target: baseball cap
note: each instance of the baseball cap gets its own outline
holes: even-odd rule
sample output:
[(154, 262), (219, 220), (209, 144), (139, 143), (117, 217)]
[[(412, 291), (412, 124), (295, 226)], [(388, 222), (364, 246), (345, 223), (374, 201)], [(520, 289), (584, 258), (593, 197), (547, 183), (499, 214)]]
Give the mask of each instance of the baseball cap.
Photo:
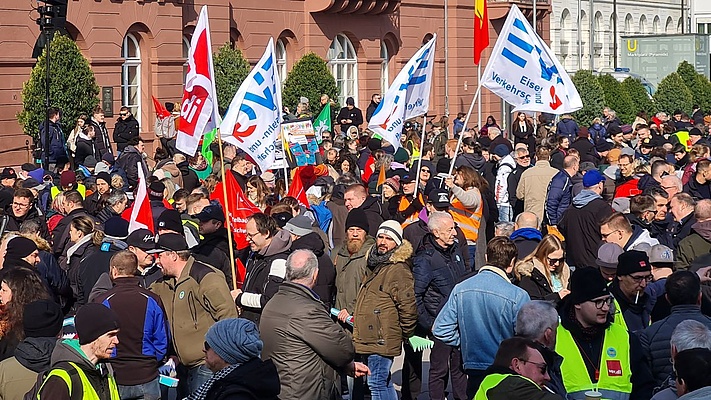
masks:
[(204, 222), (212, 220), (216, 220), (225, 223), (225, 216), (224, 212), (220, 203), (214, 200), (212, 200), (209, 205), (203, 208), (201, 212), (194, 216), (201, 222)]
[(0, 179), (16, 179), (17, 175), (14, 169), (13, 168), (5, 167), (0, 174)]
[(621, 246), (615, 243), (605, 243), (598, 249), (596, 263), (597, 267), (602, 267), (610, 269), (617, 269), (619, 255), (623, 253), (624, 251)]
[(45, 184), (38, 182), (36, 179), (32, 178), (28, 178), (22, 182), (22, 186), (23, 188), (32, 189), (39, 191), (43, 190), (45, 188)]
[(450, 205), (449, 195), (448, 191), (441, 189), (434, 189), (429, 192), (428, 198), (428, 202), (432, 204), (436, 208), (440, 209), (441, 208), (448, 208)]
[(583, 186), (587, 188), (596, 185), (601, 182), (605, 181), (606, 179), (599, 171), (594, 169), (594, 170), (587, 171), (583, 177)]
[(649, 260), (652, 265), (659, 264), (667, 264), (671, 265), (674, 261), (674, 254), (672, 249), (662, 244), (658, 244), (651, 247), (649, 254)]
[(155, 249), (147, 251), (147, 253), (152, 254), (161, 253), (165, 251), (175, 251), (173, 252), (188, 250), (188, 246), (186, 241), (182, 235), (173, 233), (166, 233), (159, 236)]
[(145, 251), (154, 250), (156, 247), (155, 237), (151, 231), (147, 229), (137, 229), (130, 234), (126, 240), (127, 244)]

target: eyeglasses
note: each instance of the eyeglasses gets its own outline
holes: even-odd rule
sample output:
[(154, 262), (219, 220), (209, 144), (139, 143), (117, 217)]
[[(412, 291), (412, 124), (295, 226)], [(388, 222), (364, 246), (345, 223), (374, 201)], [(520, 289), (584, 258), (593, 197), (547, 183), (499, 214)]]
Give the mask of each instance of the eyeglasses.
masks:
[(634, 282), (638, 284), (642, 282), (643, 281), (649, 282), (653, 280), (653, 275), (639, 276), (637, 276), (629, 275), (630, 278), (634, 280)]
[(556, 264), (560, 263), (564, 261), (565, 257), (556, 258), (552, 258), (548, 257), (548, 263), (552, 265), (552, 264)]
[(13, 202), (12, 205), (13, 206), (20, 208), (26, 208), (30, 207), (30, 204), (24, 204), (16, 202)]
[(534, 365), (539, 368), (541, 374), (545, 375), (547, 372), (547, 364), (545, 363), (538, 363), (534, 362), (524, 359), (518, 359), (522, 362), (525, 363), (529, 363)]
[(601, 237), (605, 240), (607, 240), (608, 237), (614, 233), (619, 231), (619, 229), (615, 230), (614, 230), (606, 234), (601, 233)]
[(422, 168), (421, 171), (422, 172), (429, 173), (431, 172), (430, 169), (426, 168)]
[(260, 234), (260, 232), (252, 233), (246, 232), (246, 235), (248, 239), (252, 239), (253, 238), (259, 234)]
[(522, 156), (516, 157), (517, 160), (523, 160), (530, 159), (530, 155), (526, 155)]
[(602, 299), (595, 300), (591, 300), (595, 305), (597, 309), (602, 309), (605, 305), (610, 306), (613, 302), (613, 298), (610, 296), (607, 297)]

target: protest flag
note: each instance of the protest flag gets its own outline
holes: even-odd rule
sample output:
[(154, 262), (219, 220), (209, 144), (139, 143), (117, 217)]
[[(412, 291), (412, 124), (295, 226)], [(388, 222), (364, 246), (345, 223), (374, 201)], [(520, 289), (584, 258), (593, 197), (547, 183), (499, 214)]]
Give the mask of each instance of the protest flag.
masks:
[[(224, 181), (217, 184), (210, 197), (212, 200), (216, 200), (221, 203), (225, 213), (227, 227), (234, 235), (234, 240), (238, 250), (245, 249), (249, 244), (246, 238), (246, 226), (247, 218), (255, 213), (261, 212), (261, 210), (249, 201), (245, 196), (231, 171), (226, 171)], [(225, 198), (223, 190), (226, 191), (228, 204), (225, 204)]]
[(294, 175), (293, 180), (290, 186), (288, 191), (287, 196), (293, 197), (298, 200), (300, 204), (304, 205), (305, 207), (309, 207), (308, 201), (300, 172), (301, 172), (301, 167), (297, 167), (294, 171)]
[(474, 12), (474, 63), (479, 65), (481, 60), (481, 54), (489, 45), (490, 40), (489, 35), (489, 28), (488, 11), (487, 0), (474, 0), (475, 5)]
[(138, 178), (137, 191), (130, 215), (129, 226), (129, 233), (130, 233), (138, 229), (147, 229), (155, 233), (153, 214), (149, 199), (148, 200), (146, 178), (140, 163), (137, 163)]
[(331, 107), (328, 101), (312, 124), (318, 140), (320, 145), (322, 138), (322, 133), (327, 130), (327, 131), (332, 132)]
[(152, 99), (156, 114), (156, 118), (162, 119), (170, 116), (171, 114), (159, 100), (154, 96), (152, 96)]

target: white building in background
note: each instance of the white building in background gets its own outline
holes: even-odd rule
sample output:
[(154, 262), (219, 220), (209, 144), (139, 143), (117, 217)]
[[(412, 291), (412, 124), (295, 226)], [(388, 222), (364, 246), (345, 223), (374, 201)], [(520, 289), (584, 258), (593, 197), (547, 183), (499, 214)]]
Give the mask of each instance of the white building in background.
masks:
[(694, 33), (711, 34), (711, 1), (707, 0), (690, 0), (691, 2), (690, 8), (691, 22), (691, 26)]
[[(613, 0), (551, 0), (552, 9), (551, 22), (551, 46), (568, 72), (573, 72), (579, 69), (601, 69), (614, 67), (614, 43), (613, 39), (614, 23)], [(617, 0), (617, 41), (618, 67), (624, 67), (621, 63), (621, 36), (644, 34), (672, 34), (681, 33), (681, 0)], [(709, 10), (707, 17), (711, 28), (711, 0), (690, 0)], [(686, 7), (685, 16), (689, 16), (689, 0), (685, 0)], [(684, 32), (689, 32), (688, 19), (684, 23)]]

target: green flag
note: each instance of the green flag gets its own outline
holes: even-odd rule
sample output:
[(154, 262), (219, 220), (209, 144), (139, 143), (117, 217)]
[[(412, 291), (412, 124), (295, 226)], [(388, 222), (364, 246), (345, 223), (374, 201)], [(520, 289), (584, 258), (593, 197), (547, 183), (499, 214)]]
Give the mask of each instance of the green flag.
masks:
[(332, 133), (331, 107), (329, 102), (323, 108), (318, 116), (314, 121), (313, 125), (317, 140), (319, 144), (322, 142), (322, 132), (326, 130)]
[(217, 128), (216, 128), (204, 134), (201, 152), (207, 162), (207, 165), (212, 166), (213, 160), (213, 153), (210, 147), (216, 136)]

